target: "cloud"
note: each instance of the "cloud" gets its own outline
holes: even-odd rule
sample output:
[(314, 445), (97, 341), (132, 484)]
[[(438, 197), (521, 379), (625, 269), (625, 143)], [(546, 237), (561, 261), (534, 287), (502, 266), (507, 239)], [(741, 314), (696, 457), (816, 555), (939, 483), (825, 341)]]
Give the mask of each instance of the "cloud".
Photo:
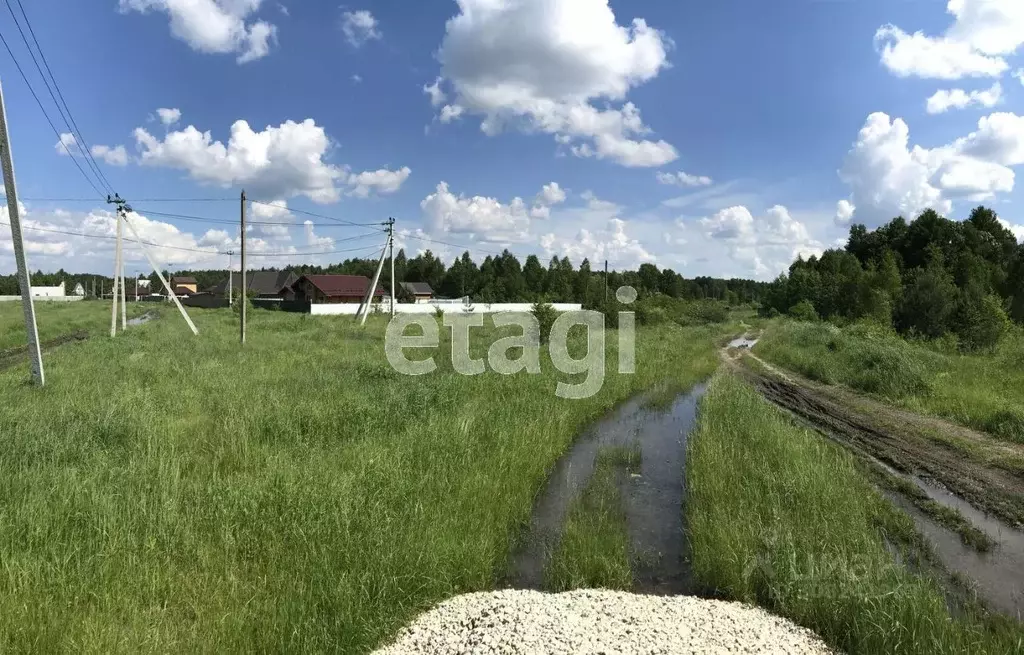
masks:
[(437, 107), (443, 104), (447, 98), (446, 95), (440, 86), (443, 80), (441, 77), (438, 77), (432, 85), (423, 85), (423, 92), (428, 95), (432, 106)]
[[(89, 149), (93, 157), (98, 158), (108, 164), (116, 166), (125, 166), (128, 162), (128, 155), (125, 147), (121, 145), (114, 147), (103, 145), (95, 145)], [(84, 154), (82, 148), (73, 133), (60, 133), (58, 142), (54, 146), (57, 154), (64, 156), (79, 156)]]
[(383, 170), (354, 174), (346, 168), (328, 163), (325, 159), (332, 144), (324, 129), (310, 118), (300, 122), (289, 121), (255, 132), (245, 120), (234, 121), (227, 145), (214, 139), (209, 131), (201, 132), (191, 124), (180, 130), (168, 132), (161, 140), (142, 128), (136, 128), (134, 134), (140, 153), (139, 162), (144, 165), (174, 168), (185, 171), (196, 181), (227, 187), (242, 186), (254, 197), (286, 198), (304, 196), (318, 203), (337, 202), (347, 186), (352, 196), (365, 197), (372, 189), (388, 194), (398, 189), (410, 173), (408, 167), (394, 172)]
[(176, 108), (158, 108), (156, 111), (159, 118), (162, 124), (169, 127), (177, 123), (181, 117), (181, 111)]
[(659, 183), (669, 185), (674, 185), (684, 187), (698, 187), (711, 185), (713, 181), (710, 177), (704, 176), (692, 175), (681, 171), (677, 173), (666, 173), (660, 172), (655, 175)]
[[(459, 0), (460, 13), (448, 21), (438, 56), (442, 66), (442, 77), (451, 87), (459, 112), (482, 117), (481, 130), (492, 136), (506, 128), (551, 134), (577, 156), (609, 159), (627, 167), (659, 166), (678, 158), (675, 148), (663, 140), (642, 139), (651, 131), (642, 121), (638, 107), (624, 99), (632, 88), (655, 78), (668, 64), (666, 54), (671, 45), (667, 37), (638, 17), (628, 26), (619, 26), (607, 0), (524, 0), (513, 3), (498, 3), (491, 0)], [(439, 86), (436, 93), (427, 91), (436, 107), (443, 102)]]
[(725, 244), (731, 258), (747, 267), (757, 278), (772, 275), (783, 269), (798, 256), (820, 255), (824, 250), (823, 244), (812, 237), (804, 223), (793, 218), (788, 209), (780, 204), (767, 210), (763, 216), (755, 218), (746, 206), (729, 207), (698, 221), (706, 239)]
[(381, 169), (374, 171), (369, 171), (350, 175), (347, 182), (352, 188), (350, 195), (362, 198), (368, 197), (372, 191), (382, 194), (390, 194), (398, 191), (411, 174), (411, 170), (408, 166), (395, 171), (391, 171), (387, 169)]
[(91, 153), (94, 157), (102, 159), (105, 163), (115, 166), (126, 166), (128, 163), (128, 156), (125, 148), (122, 144), (115, 147), (111, 147), (106, 145), (96, 145), (91, 148)]
[(362, 82), (363, 78), (358, 74), (352, 74), (351, 79), (354, 83), (358, 84)]
[(1021, 68), (1012, 73), (1012, 76), (1022, 83), (1024, 86), (1024, 68)]
[(342, 21), (341, 28), (348, 42), (354, 47), (360, 47), (370, 40), (378, 40), (382, 38), (382, 34), (378, 29), (379, 23), (369, 10), (358, 10), (356, 11), (345, 11), (342, 15)]
[(838, 226), (848, 226), (851, 222), (856, 210), (856, 208), (849, 200), (843, 199), (837, 202), (836, 213), (834, 219), (834, 223)]
[(517, 197), (506, 205), (495, 198), (479, 196), (468, 197), (452, 194), (447, 183), (443, 181), (437, 185), (435, 192), (427, 196), (420, 204), (425, 220), (434, 231), (449, 233), (460, 233), (481, 241), (509, 242), (520, 243), (529, 239), (530, 216), (522, 199)]
[(593, 267), (607, 259), (612, 266), (619, 268), (636, 268), (640, 263), (657, 261), (655, 257), (638, 240), (626, 235), (627, 222), (618, 218), (610, 218), (603, 230), (593, 231), (586, 228), (580, 229), (573, 239), (559, 240), (554, 233), (544, 234), (539, 241), (548, 258), (557, 255), (567, 257), (578, 267), (584, 259), (588, 259)]
[(151, 10), (167, 13), (170, 19), (171, 34), (198, 52), (213, 54), (237, 54), (236, 61), (242, 64), (261, 58), (269, 53), (271, 45), (276, 39), (276, 26), (261, 20), (247, 22), (248, 17), (259, 9), (262, 0), (120, 0), (119, 9), (125, 13), (132, 11), (146, 13)]
[(939, 114), (944, 113), (950, 109), (963, 109), (971, 105), (976, 105), (988, 108), (995, 107), (1002, 99), (1002, 85), (997, 82), (987, 90), (967, 92), (961, 89), (939, 90), (927, 100), (926, 109), (929, 114)]
[(839, 172), (840, 178), (852, 188), (851, 200), (861, 221), (884, 221), (897, 215), (912, 216), (929, 207), (944, 214), (951, 212), (953, 199), (960, 198), (976, 201), (989, 199), (999, 193), (1010, 192), (1014, 187), (1014, 172), (1007, 167), (1024, 163), (1024, 118), (1008, 113), (997, 113), (979, 119), (978, 130), (948, 145), (927, 149), (917, 145), (909, 148), (909, 128), (903, 120), (879, 112), (869, 116)]
[(1016, 0), (948, 0), (946, 11), (954, 17), (954, 23), (940, 36), (929, 36), (920, 31), (910, 34), (893, 25), (882, 26), (875, 34), (876, 47), (880, 50), (882, 63), (894, 74), (901, 77), (912, 76), (952, 80), (967, 77), (1000, 77), (1009, 67), (1004, 56), (1013, 55), (1024, 42), (1024, 4)]
[(542, 205), (551, 206), (565, 202), (567, 195), (557, 182), (552, 182), (543, 186), (541, 191), (538, 195), (535, 202)]
[(78, 155), (82, 152), (75, 136), (71, 133), (60, 133), (58, 142), (56, 143), (54, 147), (57, 153), (61, 155)]

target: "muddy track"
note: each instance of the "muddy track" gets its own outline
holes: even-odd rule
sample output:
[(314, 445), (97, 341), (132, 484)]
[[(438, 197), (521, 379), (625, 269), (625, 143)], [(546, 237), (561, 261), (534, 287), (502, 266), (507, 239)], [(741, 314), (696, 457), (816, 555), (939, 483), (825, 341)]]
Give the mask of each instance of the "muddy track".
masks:
[[(0, 351), (0, 371), (2, 371), (27, 361), (29, 357), (29, 347), (26, 345)], [(41, 351), (45, 352), (57, 347), (73, 341), (82, 341), (89, 338), (89, 334), (83, 330), (79, 330), (41, 343), (40, 346)]]
[[(874, 458), (901, 472), (933, 480), (979, 509), (994, 514), (1012, 526), (1024, 526), (1024, 479), (966, 456), (964, 452), (934, 439), (937, 421), (894, 409), (862, 397), (853, 402), (840, 390), (822, 388), (789, 375), (785, 377), (753, 370), (737, 362), (739, 358), (725, 357), (726, 361), (767, 399), (857, 452)], [(970, 438), (977, 443), (995, 442), (992, 438), (975, 433)], [(950, 431), (962, 436), (966, 429), (949, 425)], [(1004, 444), (993, 444), (992, 448), (1006, 448)]]

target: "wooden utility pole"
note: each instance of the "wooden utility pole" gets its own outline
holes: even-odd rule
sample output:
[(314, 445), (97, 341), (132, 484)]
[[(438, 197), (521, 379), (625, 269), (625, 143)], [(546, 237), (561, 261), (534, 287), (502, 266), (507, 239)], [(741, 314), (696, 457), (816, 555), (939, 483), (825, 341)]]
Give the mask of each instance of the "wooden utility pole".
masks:
[(388, 221), (389, 235), (390, 265), (390, 280), (391, 302), (391, 317), (394, 318), (396, 311), (396, 283), (395, 274), (394, 251), (394, 228), (395, 220), (392, 216)]
[(241, 304), (240, 313), (240, 342), (243, 346), (246, 341), (246, 323), (247, 295), (246, 272), (246, 198), (245, 191), (242, 189), (241, 196), (240, 212), (241, 222), (241, 267), (240, 280), (241, 284), (240, 293), (240, 300)]
[(21, 228), (16, 185), (2, 89), (0, 87), (0, 162), (6, 194), (10, 226), (19, 282), (31, 364), (31, 373), (33, 381), (42, 387), (45, 382), (45, 378), (39, 342), (29, 270), (27, 265)]

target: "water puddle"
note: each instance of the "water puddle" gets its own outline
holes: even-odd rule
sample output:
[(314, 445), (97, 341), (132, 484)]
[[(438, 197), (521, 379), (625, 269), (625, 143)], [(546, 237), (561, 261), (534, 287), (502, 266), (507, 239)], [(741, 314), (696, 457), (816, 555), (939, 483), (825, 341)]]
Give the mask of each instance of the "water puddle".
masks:
[(994, 541), (995, 547), (987, 552), (979, 552), (963, 542), (959, 534), (930, 517), (902, 495), (891, 492), (884, 492), (889, 499), (912, 518), (919, 532), (923, 535), (946, 570), (967, 578), (978, 597), (992, 610), (1020, 620), (1024, 620), (1024, 532), (1016, 530), (994, 517), (979, 510), (938, 483), (900, 472), (877, 460), (872, 461), (891, 474), (913, 483), (932, 500), (946, 507), (956, 509), (977, 528)]
[(684, 476), (687, 438), (696, 420), (698, 404), (707, 387), (700, 384), (665, 408), (652, 407), (643, 395), (631, 400), (587, 430), (557, 463), (535, 505), (527, 537), (512, 561), (511, 582), (514, 587), (543, 589), (545, 565), (556, 550), (570, 506), (587, 485), (593, 473), (598, 452), (604, 448), (617, 446), (642, 448), (640, 475), (624, 475), (621, 482), (634, 569), (634, 585), (638, 591), (657, 593), (683, 593), (690, 584), (685, 555), (685, 538), (683, 522)]
[(749, 338), (745, 336), (730, 341), (727, 347), (730, 348), (743, 348), (750, 349), (759, 342), (759, 338)]
[(126, 324), (129, 326), (136, 326), (145, 324), (153, 320), (157, 317), (156, 313), (152, 312), (148, 312), (140, 316), (127, 320)]

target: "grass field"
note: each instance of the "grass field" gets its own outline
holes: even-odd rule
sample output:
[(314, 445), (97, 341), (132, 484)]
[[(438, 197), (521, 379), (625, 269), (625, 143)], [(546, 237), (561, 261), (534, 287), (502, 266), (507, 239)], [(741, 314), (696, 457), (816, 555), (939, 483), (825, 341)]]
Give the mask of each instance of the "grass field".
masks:
[(694, 572), (699, 581), (728, 597), (758, 604), (814, 630), (831, 645), (849, 653), (1012, 653), (1024, 650), (1024, 627), (993, 619), (951, 618), (937, 584), (898, 566), (885, 544), (911, 543), (915, 540), (913, 522), (886, 502), (857, 470), (853, 458), (840, 447), (795, 424), (738, 379), (724, 374), (717, 376), (704, 400), (696, 433), (689, 441), (687, 517), (691, 534)]
[[(38, 301), (34, 303), (37, 319), (37, 327), (40, 340), (47, 341), (63, 335), (81, 330), (87, 331), (91, 336), (109, 335), (111, 315), (111, 306), (110, 302), (88, 301), (66, 302)], [(26, 336), (24, 318), (20, 302), (0, 302), (0, 351), (26, 345)], [(129, 319), (154, 308), (152, 303), (125, 303)], [(156, 307), (165, 310), (174, 308), (160, 304)]]
[[(380, 643), (421, 610), (456, 593), (492, 588), (506, 569), (509, 553), (549, 468), (581, 428), (622, 400), (658, 383), (686, 386), (714, 371), (723, 326), (704, 328), (659, 327), (639, 331), (636, 375), (617, 375), (616, 339), (609, 338), (605, 387), (593, 398), (574, 402), (555, 397), (555, 381), (568, 379), (543, 360), (543, 374), (463, 376), (452, 371), (444, 339), (437, 352), (438, 371), (418, 378), (396, 374), (383, 358), (383, 319), (358, 330), (346, 319), (253, 311), (246, 348), (237, 344), (237, 318), (228, 310), (192, 310), (201, 335), (194, 338), (174, 312), (164, 309), (161, 319), (112, 339), (104, 337), (59, 347), (46, 356), (47, 387), (26, 386), (27, 365), (0, 373), (0, 435), (0, 563), (0, 651), (67, 652), (362, 652)], [(78, 321), (103, 327), (104, 309), (98, 305), (82, 305), (88, 316), (40, 314), (41, 329), (60, 334)], [(19, 306), (0, 307), (0, 325), (16, 324)], [(492, 328), (473, 344), (478, 357), (496, 336)]]
[(766, 359), (815, 380), (830, 384), (840, 384), (875, 395), (910, 410), (940, 416), (1011, 441), (1024, 443), (1024, 334), (1018, 329), (1004, 339), (995, 354), (961, 355), (953, 350), (909, 342), (889, 333), (860, 325), (842, 329), (826, 323), (803, 323), (781, 320), (771, 323), (754, 351)]

